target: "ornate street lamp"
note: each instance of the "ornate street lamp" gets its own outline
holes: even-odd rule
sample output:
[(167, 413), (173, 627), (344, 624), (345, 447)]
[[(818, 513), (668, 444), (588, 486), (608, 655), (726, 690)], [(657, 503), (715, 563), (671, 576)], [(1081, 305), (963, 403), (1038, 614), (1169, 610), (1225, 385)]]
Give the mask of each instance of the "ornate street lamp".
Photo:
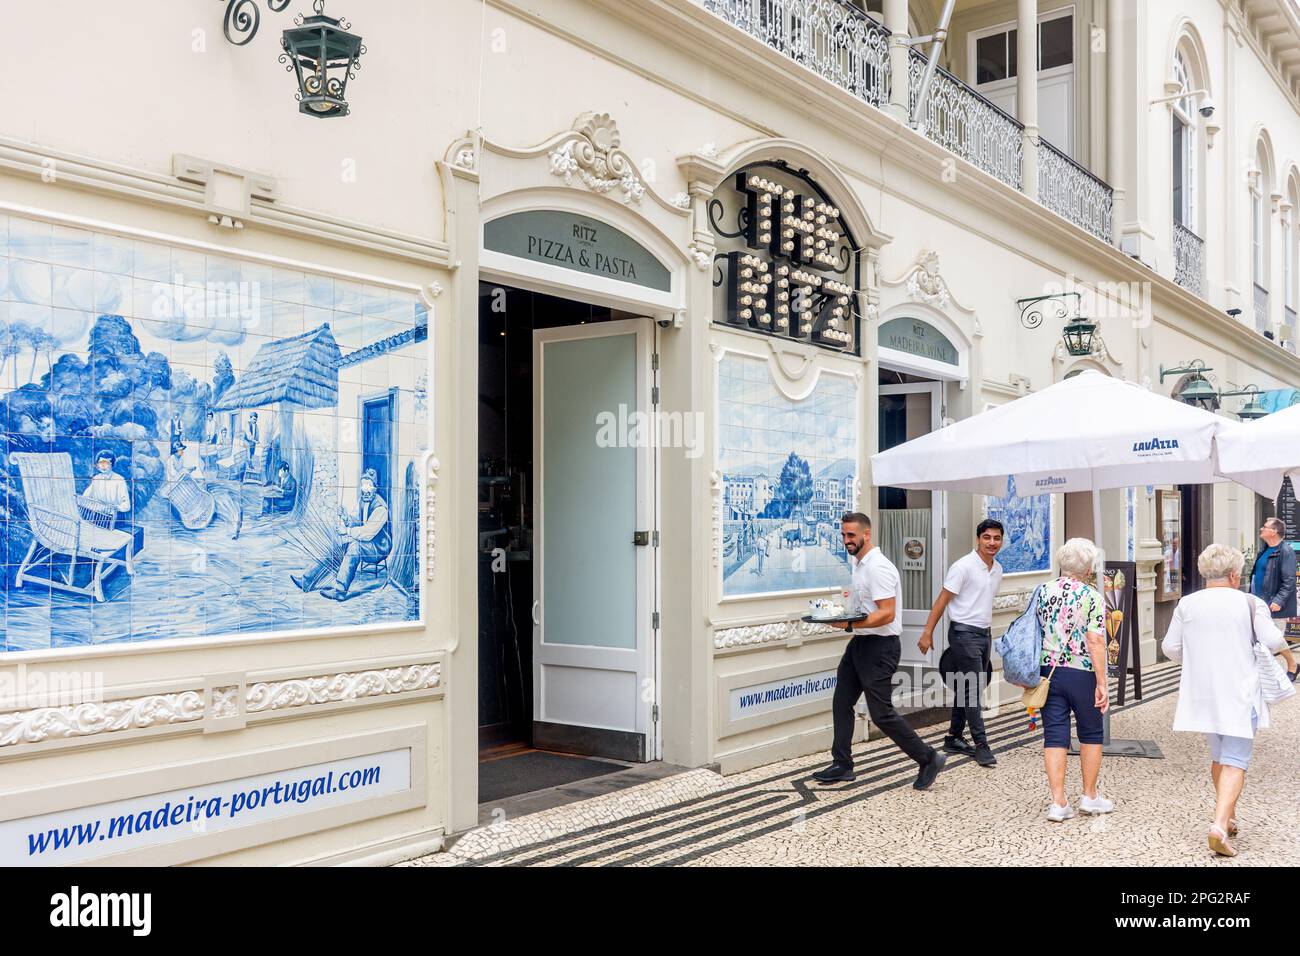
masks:
[(350, 109), (345, 97), (348, 82), (359, 68), (360, 57), (367, 51), (360, 37), (349, 32), (352, 25), (345, 20), (330, 18), (324, 14), (324, 0), (313, 0), (314, 15), (304, 19), (301, 15), (295, 18), (296, 26), (285, 30), (282, 36), (283, 53), (278, 58), (288, 71), (297, 72), (299, 111), (310, 116), (323, 118), (348, 115)]
[[(1062, 330), (1063, 343), (1068, 354), (1073, 357), (1087, 357), (1094, 353), (1094, 337), (1098, 325), (1079, 315), (1081, 296), (1079, 292), (1066, 292), (1018, 299), (1017, 304), (1021, 309), (1021, 324), (1027, 329), (1035, 329), (1042, 325), (1050, 310), (1052, 318), (1069, 319)], [(1071, 297), (1074, 301), (1072, 310), (1066, 302)]]
[(1208, 411), (1215, 411), (1219, 406), (1220, 395), (1209, 382), (1205, 374), (1213, 370), (1206, 366), (1202, 360), (1197, 359), (1183, 365), (1165, 368), (1162, 364), (1159, 368), (1159, 380), (1163, 384), (1165, 377), (1172, 374), (1188, 374), (1189, 377), (1177, 394), (1177, 398), (1184, 403), (1202, 408)]
[(1227, 391), (1220, 393), (1220, 398), (1234, 396), (1247, 396), (1247, 402), (1238, 410), (1237, 414), (1240, 419), (1245, 421), (1256, 420), (1270, 414), (1259, 400), (1260, 391), (1257, 385), (1250, 384), (1239, 390)]
[(1069, 355), (1075, 357), (1085, 357), (1093, 354), (1093, 337), (1097, 327), (1095, 323), (1077, 317), (1063, 328), (1063, 337), (1066, 350)]

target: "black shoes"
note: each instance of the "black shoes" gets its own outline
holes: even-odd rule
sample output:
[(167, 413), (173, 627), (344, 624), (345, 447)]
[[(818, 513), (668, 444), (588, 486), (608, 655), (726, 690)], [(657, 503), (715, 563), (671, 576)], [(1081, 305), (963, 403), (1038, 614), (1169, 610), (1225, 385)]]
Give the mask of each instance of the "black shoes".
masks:
[(996, 758), (990, 748), (987, 744), (982, 744), (975, 748), (974, 757), (976, 763), (983, 767), (991, 767), (996, 766), (997, 762)]
[(855, 780), (855, 774), (851, 766), (846, 766), (833, 763), (826, 768), (813, 774), (813, 779), (821, 783), (849, 782)]
[(944, 753), (948, 754), (974, 756), (976, 755), (976, 748), (963, 737), (945, 736), (942, 748)]
[(942, 752), (935, 750), (932, 754), (929, 761), (922, 765), (913, 786), (914, 790), (925, 790), (929, 788), (945, 765), (947, 758)]

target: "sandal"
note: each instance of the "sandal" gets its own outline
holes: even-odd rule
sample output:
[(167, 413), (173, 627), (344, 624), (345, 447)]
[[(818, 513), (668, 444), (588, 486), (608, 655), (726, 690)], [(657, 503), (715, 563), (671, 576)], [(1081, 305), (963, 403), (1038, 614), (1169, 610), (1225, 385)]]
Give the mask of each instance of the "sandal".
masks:
[(1217, 855), (1228, 857), (1233, 857), (1237, 855), (1237, 851), (1228, 841), (1228, 837), (1221, 828), (1215, 826), (1211, 826), (1208, 837), (1208, 845)]
[(1228, 829), (1227, 834), (1229, 837), (1233, 837), (1237, 835), (1239, 831), (1238, 821), (1234, 818), (1230, 818), (1228, 825)]

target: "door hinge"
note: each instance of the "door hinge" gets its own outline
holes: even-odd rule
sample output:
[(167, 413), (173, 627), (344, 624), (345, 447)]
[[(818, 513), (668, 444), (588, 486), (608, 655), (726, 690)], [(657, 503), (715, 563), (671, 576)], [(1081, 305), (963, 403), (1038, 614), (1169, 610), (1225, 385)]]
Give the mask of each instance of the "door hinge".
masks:
[(659, 720), (659, 705), (656, 704), (652, 706), (652, 721), (657, 724)]
[(658, 547), (660, 543), (660, 534), (658, 530), (654, 530), (652, 533), (652, 547)]
[(657, 352), (652, 354), (652, 369), (656, 371), (660, 369), (660, 357)]
[(652, 386), (651, 393), (651, 397), (652, 405), (658, 406), (660, 399), (660, 389), (658, 385)]
[(655, 610), (652, 614), (652, 628), (656, 630), (660, 628), (660, 612)]

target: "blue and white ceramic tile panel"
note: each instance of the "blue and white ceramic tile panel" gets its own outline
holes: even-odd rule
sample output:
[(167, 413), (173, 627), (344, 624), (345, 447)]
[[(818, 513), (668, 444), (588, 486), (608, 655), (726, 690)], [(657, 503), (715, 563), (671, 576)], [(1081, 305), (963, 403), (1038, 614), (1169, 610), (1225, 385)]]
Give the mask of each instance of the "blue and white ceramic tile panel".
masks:
[(1001, 497), (987, 497), (985, 501), (986, 515), (1003, 523), (1006, 533), (1003, 547), (997, 556), (1006, 574), (1035, 573), (1050, 570), (1052, 553), (1051, 534), (1051, 495), (1017, 496), (1014, 479), (1008, 479), (1008, 495)]
[(847, 557), (840, 538), (839, 517), (851, 508), (857, 457), (857, 399), (852, 378), (823, 372), (811, 394), (799, 401), (790, 400), (776, 388), (765, 360), (729, 353), (721, 361), (719, 371), (719, 469), (723, 478), (723, 597), (828, 588), (847, 584)]
[[(428, 331), (423, 307), (413, 295), (181, 248), (11, 216), (0, 216), (0, 651), (400, 622), (418, 617), (418, 452), (425, 444), (427, 379), (418, 344)], [(346, 356), (369, 346), (371, 350), (349, 363)]]

